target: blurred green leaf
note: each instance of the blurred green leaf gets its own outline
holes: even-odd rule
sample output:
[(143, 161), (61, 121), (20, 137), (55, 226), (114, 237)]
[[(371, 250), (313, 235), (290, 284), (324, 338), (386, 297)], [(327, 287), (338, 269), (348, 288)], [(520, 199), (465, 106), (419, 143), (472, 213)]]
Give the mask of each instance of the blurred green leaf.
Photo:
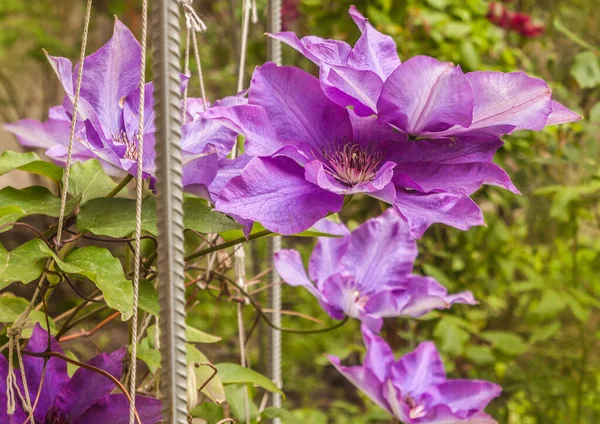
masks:
[(284, 395), (282, 391), (267, 377), (252, 370), (233, 363), (222, 363), (216, 365), (221, 379), (224, 385), (233, 384), (250, 384), (259, 386), (271, 392), (275, 392)]
[(20, 170), (47, 177), (54, 181), (56, 183), (60, 183), (63, 172), (62, 168), (51, 163), (41, 160), (37, 154), (33, 152), (21, 153), (10, 151), (5, 151), (0, 156), (0, 176), (5, 174), (13, 170)]
[(491, 343), (494, 348), (508, 355), (515, 356), (519, 356), (527, 352), (529, 346), (518, 334), (501, 331), (489, 331), (481, 334), (481, 338)]
[(588, 51), (586, 52), (582, 52), (575, 56), (575, 61), (570, 72), (581, 88), (593, 88), (600, 85), (600, 64), (599, 62), (600, 58), (594, 53)]

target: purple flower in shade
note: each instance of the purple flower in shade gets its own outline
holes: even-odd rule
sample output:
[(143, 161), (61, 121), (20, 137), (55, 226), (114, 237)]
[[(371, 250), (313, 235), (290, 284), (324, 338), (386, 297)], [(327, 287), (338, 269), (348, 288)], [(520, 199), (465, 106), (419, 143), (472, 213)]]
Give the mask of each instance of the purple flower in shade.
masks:
[(379, 32), (359, 13), (355, 7), (351, 5), (349, 13), (361, 32), (361, 36), (353, 47), (342, 41), (310, 36), (299, 39), (292, 31), (269, 35), (288, 44), (319, 66), (320, 70), (320, 80), (323, 91), (332, 101), (344, 107), (350, 106), (358, 116), (369, 116), (376, 113), (378, 100), (384, 83), (390, 75), (401, 63), (396, 50), (396, 45), (392, 38)]
[(413, 236), (419, 237), (431, 223), (440, 222), (462, 229), (483, 223), (481, 212), (469, 196), (483, 184), (495, 184), (516, 192), (506, 172), (491, 162), (494, 152), (503, 144), (500, 139), (491, 135), (472, 134), (457, 140), (446, 139), (409, 141), (406, 135), (378, 122), (374, 117), (358, 117), (349, 110), (334, 103), (324, 95), (316, 78), (297, 68), (276, 66), (269, 63), (255, 70), (249, 93), (249, 104), (212, 108), (203, 116), (215, 120), (246, 136), (245, 152), (253, 157), (238, 176), (228, 181), (220, 191), (215, 207), (220, 211), (260, 223), (270, 230), (283, 234), (293, 234), (307, 229), (321, 218), (342, 208), (345, 194), (365, 193), (394, 205), (408, 223)]
[(362, 330), (363, 338), (367, 348), (367, 352), (362, 365), (349, 367), (341, 365), (339, 358), (330, 355), (329, 360), (346, 378), (374, 402), (405, 424), (496, 424), (495, 420), (483, 412), (488, 403), (501, 394), (501, 387), (488, 381), (470, 380), (448, 380), (440, 356), (432, 342), (423, 342), (413, 351), (395, 361), (392, 350), (385, 341), (363, 326)]
[(417, 253), (417, 246), (405, 223), (393, 209), (388, 209), (384, 214), (363, 224), (350, 234), (344, 225), (324, 220), (321, 224), (327, 233), (344, 235), (340, 238), (320, 237), (310, 259), (309, 266), (310, 278), (306, 275), (299, 252), (292, 250), (281, 250), (275, 254), (274, 265), (284, 281), (293, 286), (303, 286), (314, 295), (332, 318), (341, 319), (346, 315), (359, 319), (373, 331), (379, 332), (383, 318), (401, 316), (418, 317), (434, 309), (448, 308), (455, 303), (477, 304), (470, 291), (448, 296), (447, 290), (432, 278), (419, 276), (411, 274)]
[(321, 86), (326, 95), (334, 102), (342, 106), (351, 106), (358, 116), (368, 116), (377, 114), (381, 123), (388, 123), (414, 137), (452, 137), (467, 133), (490, 133), (498, 136), (520, 129), (541, 130), (544, 126), (577, 121), (582, 117), (551, 99), (551, 90), (543, 80), (530, 77), (522, 72), (508, 73), (481, 71), (464, 74), (459, 67), (425, 56), (416, 56), (400, 64), (395, 44), (391, 38), (376, 31), (352, 5), (349, 13), (363, 34), (353, 49), (346, 42), (310, 36), (299, 39), (294, 33), (284, 32), (272, 36), (290, 45), (319, 66)]
[[(68, 376), (66, 363), (61, 359), (53, 357), (48, 360), (38, 402), (33, 414), (36, 423), (47, 424), (87, 424), (96, 423), (127, 424), (129, 420), (129, 402), (123, 394), (111, 394), (116, 385), (104, 376), (84, 368), (79, 368), (72, 377)], [(0, 354), (0, 421), (4, 424), (22, 424), (27, 418), (27, 414), (18, 402), (15, 415), (8, 415), (6, 407), (6, 379), (8, 371), (8, 361)], [(31, 401), (34, 402), (42, 378), (44, 359), (25, 355), (23, 359), (28, 387)], [(101, 369), (120, 379), (122, 372), (122, 361), (126, 352), (124, 348), (111, 353), (100, 354), (87, 363)], [(160, 420), (160, 400), (145, 396), (136, 396), (136, 409), (143, 424), (154, 424)], [(26, 347), (27, 351), (38, 353), (47, 351), (48, 333), (37, 324)], [(63, 353), (55, 339), (51, 336), (51, 351)], [(19, 370), (16, 373), (21, 393), (25, 394)]]

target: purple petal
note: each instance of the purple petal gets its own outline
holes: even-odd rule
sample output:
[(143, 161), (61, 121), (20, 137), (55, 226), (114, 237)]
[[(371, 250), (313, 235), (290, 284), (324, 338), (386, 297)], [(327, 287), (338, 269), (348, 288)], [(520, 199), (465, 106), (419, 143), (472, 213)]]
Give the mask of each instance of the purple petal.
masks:
[(238, 105), (230, 107), (214, 107), (208, 110), (203, 116), (209, 120), (213, 120), (246, 137), (245, 146), (245, 151), (252, 156), (270, 156), (287, 145), (279, 140), (264, 109), (256, 105)]
[(237, 133), (215, 121), (199, 118), (198, 120), (185, 124), (182, 128), (182, 133), (181, 146), (183, 151), (194, 154), (203, 153), (207, 153), (207, 148), (210, 144), (215, 147), (220, 157), (226, 157), (233, 147), (237, 138)]
[(203, 197), (208, 197), (208, 188), (215, 178), (218, 172), (219, 166), (219, 159), (216, 152), (208, 154), (201, 154), (196, 156), (184, 157), (182, 181), (185, 191)]
[[(56, 358), (50, 358), (47, 363), (44, 380), (37, 406), (34, 412), (35, 419), (43, 422), (47, 412), (53, 404), (57, 396), (63, 387), (68, 383), (69, 379), (66, 363), (62, 359)], [(42, 375), (44, 366), (44, 358), (23, 355), (24, 369), (31, 400), (36, 398)], [(48, 333), (37, 323), (27, 345), (26, 350), (36, 353), (45, 352), (48, 346)], [(63, 353), (62, 349), (54, 337), (50, 337), (50, 349), (55, 352)], [(20, 372), (17, 372), (17, 379), (20, 387), (23, 388)]]
[(409, 191), (397, 188), (394, 206), (407, 221), (412, 235), (416, 238), (421, 237), (429, 226), (434, 223), (442, 223), (462, 230), (466, 230), (473, 226), (480, 225), (484, 225), (483, 217), (480, 209), (469, 197), (463, 196), (459, 196), (447, 193), (434, 193), (424, 194), (413, 191)]
[(389, 153), (400, 163), (429, 162), (441, 164), (460, 164), (482, 162), (492, 162), (495, 152), (505, 143), (495, 135), (474, 135), (462, 136), (457, 140), (445, 139), (429, 139), (391, 143), (389, 145), (398, 145), (397, 150)]
[(395, 175), (407, 175), (423, 192), (436, 192), (441, 191), (459, 195), (470, 195), (479, 189), (483, 184), (494, 185), (504, 188), (514, 193), (519, 194), (518, 190), (513, 184), (507, 173), (499, 166), (493, 163), (440, 164), (433, 162), (416, 162), (412, 163), (399, 163), (395, 170)]
[(312, 148), (312, 152), (303, 152), (320, 155), (323, 148), (337, 141), (352, 139), (352, 130), (347, 110), (331, 102), (323, 93), (317, 79), (309, 74), (297, 68), (291, 67), (279, 67), (271, 63), (258, 67), (254, 73), (249, 94), (250, 103), (263, 107), (279, 139), (283, 144), (297, 146), (301, 152), (306, 144)]
[(372, 180), (357, 184), (350, 187), (342, 183), (333, 177), (330, 172), (326, 171), (325, 166), (320, 160), (314, 160), (305, 165), (305, 179), (328, 191), (334, 193), (346, 195), (361, 193), (371, 193), (381, 191), (391, 182), (396, 164), (392, 162), (387, 162), (383, 164), (375, 174)]
[[(129, 139), (133, 140), (139, 129), (139, 104), (140, 90), (138, 86), (125, 98), (123, 112), (124, 123)], [(145, 83), (144, 98), (144, 127), (143, 134), (155, 132), (154, 120), (153, 95), (153, 82)]]
[(438, 405), (430, 410), (427, 415), (418, 421), (419, 423), (436, 424), (497, 424), (497, 421), (485, 413), (478, 413), (471, 415), (467, 418), (463, 418), (454, 414), (446, 405)]
[(409, 295), (411, 300), (404, 306), (403, 313), (410, 316), (416, 317), (424, 315), (434, 309), (445, 309), (456, 303), (461, 303), (473, 305), (477, 303), (472, 293), (467, 291), (451, 295), (448, 295), (446, 288), (430, 277), (412, 276), (406, 281), (406, 290), (403, 292)]
[[(472, 89), (474, 98), (473, 121), (467, 131), (502, 125), (509, 125), (519, 129), (539, 130), (544, 127), (552, 109), (551, 102), (551, 90), (543, 80), (530, 77), (523, 72), (506, 73), (487, 71), (476, 71), (465, 75)], [(464, 130), (457, 127), (456, 131), (450, 130), (449, 134), (459, 133)]]
[[(316, 282), (319, 287), (332, 275), (336, 272), (338, 267), (340, 258), (344, 255), (350, 240), (348, 236), (349, 232), (345, 226), (340, 226), (343, 228), (337, 227), (345, 237), (338, 238), (330, 237), (319, 237), (316, 245), (311, 255), (309, 262), (309, 272), (310, 278)], [(321, 220), (320, 223), (331, 221)], [(329, 227), (327, 230), (331, 230)]]
[(451, 380), (443, 382), (430, 384), (434, 387), (427, 388), (426, 393), (432, 396), (431, 401), (433, 405), (440, 404), (448, 406), (453, 413), (462, 412), (472, 413), (478, 411), (483, 411), (490, 401), (500, 395), (502, 388), (495, 384), (486, 381), (472, 380)]
[[(141, 64), (141, 47), (129, 29), (119, 20), (115, 20), (113, 35), (109, 41), (97, 51), (85, 59), (84, 69), (81, 90), (81, 95), (93, 109), (98, 118), (107, 137), (118, 134), (123, 126), (122, 117), (122, 102), (126, 96), (139, 87), (139, 71)], [(74, 79), (78, 72), (79, 63), (73, 71)]]
[(321, 306), (332, 318), (340, 320), (346, 315), (353, 318), (357, 318), (362, 320), (361, 313), (355, 293), (356, 292), (353, 279), (350, 275), (344, 274), (337, 272), (329, 277), (324, 282), (319, 285), (319, 289), (322, 301)]
[[(114, 383), (106, 377), (93, 371), (83, 368), (79, 368), (72, 377), (68, 383), (63, 386), (55, 401), (55, 407), (64, 412), (74, 421), (78, 418), (97, 402), (101, 401), (106, 396), (110, 394), (115, 387)], [(121, 377), (123, 364), (122, 362), (127, 350), (123, 348), (111, 353), (100, 354), (87, 363), (101, 369), (109, 373), (119, 380)]]
[(377, 101), (381, 93), (383, 82), (379, 76), (370, 70), (361, 70), (342, 65), (328, 65), (322, 64), (319, 75), (321, 86), (323, 91), (329, 99), (338, 105), (344, 107), (352, 107), (355, 114), (362, 117), (370, 116), (376, 114), (376, 109)]
[(545, 125), (551, 125), (560, 124), (578, 121), (578, 120), (582, 119), (582, 116), (572, 111), (561, 104), (555, 101), (551, 101), (552, 110), (549, 116)]
[(342, 365), (338, 357), (332, 356), (328, 356), (329, 360), (336, 369), (348, 380), (356, 387), (360, 390), (370, 399), (376, 404), (385, 410), (391, 413), (390, 408), (383, 396), (381, 389), (381, 383), (371, 370), (363, 366), (357, 366), (347, 367)]
[(305, 180), (303, 168), (291, 159), (283, 157), (275, 158), (255, 158), (246, 166), (241, 175), (230, 180), (220, 192), (216, 207), (221, 212), (234, 214), (242, 218), (260, 222), (269, 230), (282, 234), (294, 234), (308, 229), (316, 222), (330, 213), (338, 212), (342, 208), (344, 197), (324, 190)]
[[(0, 392), (0, 422), (4, 424), (23, 424), (27, 420), (28, 416), (21, 408), (18, 402), (17, 403), (15, 411), (13, 415), (8, 415), (7, 410), (7, 398), (4, 390)], [(6, 378), (5, 374), (2, 378)]]
[(444, 367), (439, 354), (435, 346), (432, 342), (422, 342), (415, 350), (405, 355), (393, 364), (391, 372), (394, 385), (399, 388), (404, 396), (411, 394), (414, 397), (418, 397), (430, 387), (445, 382), (446, 378)]
[(401, 64), (390, 76), (385, 83), (377, 105), (380, 122), (385, 123), (391, 123), (400, 129), (415, 136), (427, 131), (434, 132), (443, 131), (455, 125), (467, 127), (472, 123), (473, 97), (469, 83), (459, 68), (455, 67), (450, 63), (444, 63), (432, 58), (424, 56), (416, 56)]
[[(33, 119), (24, 119), (17, 122), (3, 125), (5, 130), (15, 135), (22, 146), (48, 149), (58, 144), (67, 145), (69, 140), (70, 130), (70, 122), (63, 120), (55, 120), (51, 119), (43, 123)], [(80, 147), (79, 143), (75, 143)]]
[(245, 166), (249, 163), (252, 158), (250, 155), (244, 154), (233, 160), (232, 159), (224, 158), (219, 160), (219, 168), (214, 179), (208, 188), (212, 199), (214, 200), (218, 199), (219, 194), (228, 181), (229, 182), (232, 178), (240, 175)]
[(363, 325), (361, 328), (363, 338), (367, 351), (363, 363), (363, 367), (370, 369), (380, 382), (383, 383), (391, 376), (394, 360), (394, 355), (390, 347), (383, 339), (372, 332)]
[(274, 253), (273, 264), (278, 273), (285, 282), (291, 286), (301, 286), (305, 288), (318, 299), (321, 299), (321, 296), (314, 285), (309, 279), (305, 271), (301, 256), (297, 250), (284, 249)]
[[(129, 402), (125, 396), (121, 394), (116, 394), (108, 396), (96, 403), (71, 424), (87, 424), (96, 423), (119, 424), (129, 424)], [(151, 397), (143, 396), (136, 396), (136, 400), (135, 405), (142, 424), (155, 424), (161, 420), (161, 405), (160, 400)]]
[(334, 64), (341, 65), (345, 64), (351, 51), (351, 47), (343, 41), (326, 39), (314, 36), (309, 36), (305, 37), (300, 40), (294, 32), (283, 32), (276, 34), (266, 34), (271, 37), (289, 45), (319, 66), (322, 64)]
[(359, 13), (355, 6), (351, 6), (349, 12), (350, 15), (363, 34), (356, 43), (348, 58), (348, 65), (360, 70), (370, 70), (376, 73), (384, 81), (401, 63), (397, 53), (396, 45), (394, 41), (390, 36), (382, 34), (373, 27), (363, 15)]
[(375, 291), (379, 287), (383, 287), (399, 279), (403, 280), (412, 270), (413, 262), (417, 255), (416, 243), (410, 233), (407, 226), (399, 216), (397, 212), (390, 208), (383, 214), (377, 218), (368, 220), (351, 233), (349, 245), (339, 263), (355, 278), (357, 291), (368, 292)]

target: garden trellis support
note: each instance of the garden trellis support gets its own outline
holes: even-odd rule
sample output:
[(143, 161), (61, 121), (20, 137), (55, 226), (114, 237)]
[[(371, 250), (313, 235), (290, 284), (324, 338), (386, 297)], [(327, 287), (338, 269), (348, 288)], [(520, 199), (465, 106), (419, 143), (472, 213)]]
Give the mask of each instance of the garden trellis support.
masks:
[(160, 334), (161, 370), (160, 388), (162, 400), (162, 415), (164, 424), (187, 424), (186, 373), (185, 304), (183, 230), (181, 136), (180, 79), (180, 45), (179, 2), (175, 0), (156, 0), (153, 4), (152, 17), (154, 96), (156, 136), (157, 198), (157, 223), (160, 249), (158, 253), (158, 287), (161, 318), (159, 328)]

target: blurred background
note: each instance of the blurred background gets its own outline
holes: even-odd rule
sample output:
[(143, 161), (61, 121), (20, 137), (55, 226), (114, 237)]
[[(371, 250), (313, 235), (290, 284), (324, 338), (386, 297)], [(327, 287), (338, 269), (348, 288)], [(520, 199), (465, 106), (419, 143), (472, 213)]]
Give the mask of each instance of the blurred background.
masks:
[[(459, 64), (466, 71), (485, 69), (507, 71), (524, 70), (549, 82), (556, 99), (585, 117), (580, 123), (548, 128), (540, 133), (511, 134), (496, 160), (510, 173), (522, 196), (487, 187), (476, 193), (477, 202), (484, 208), (487, 226), (463, 232), (439, 225), (430, 228), (420, 242), (417, 271), (435, 277), (451, 291), (472, 290), (481, 303), (476, 307), (460, 306), (419, 319), (387, 321), (382, 333), (399, 355), (423, 340), (433, 339), (444, 356), (448, 373), (454, 378), (481, 378), (501, 384), (505, 391), (487, 410), (503, 424), (594, 424), (600, 422), (600, 205), (600, 11), (596, 0), (521, 0), (489, 2), (482, 0), (284, 0), (284, 30), (354, 42), (360, 34), (346, 12), (354, 3), (379, 30), (394, 37), (402, 60), (421, 53)], [(1, 0), (0, 5), (0, 122), (10, 122), (27, 117), (46, 120), (48, 108), (62, 101), (62, 91), (42, 51), (76, 60), (80, 41), (84, 2), (80, 0)], [(363, 352), (358, 323), (352, 321), (334, 334), (284, 336), (284, 406), (309, 424), (392, 423), (384, 412), (368, 401), (329, 365), (325, 354), (339, 355), (349, 364), (359, 363)], [(200, 51), (210, 100), (235, 93), (240, 21), (239, 0), (196, 0), (195, 7), (209, 28), (200, 38)], [(189, 317), (196, 327), (225, 338), (204, 351), (213, 363), (237, 359), (235, 303), (218, 303), (202, 292)], [(88, 54), (110, 38), (115, 14), (139, 36), (139, 1), (95, 0)], [(266, 58), (265, 0), (258, 0), (259, 23), (251, 26), (247, 75)], [(327, 320), (315, 300), (303, 291), (284, 287), (284, 308)], [(378, 204), (359, 198), (342, 216), (352, 226), (380, 213)], [(259, 327), (250, 340), (252, 367), (266, 373), (266, 329)], [(251, 246), (253, 275), (266, 268), (267, 245), (263, 240)], [(284, 47), (284, 64), (299, 66), (315, 74), (318, 69), (288, 47)], [(41, 184), (18, 172), (0, 179), (0, 187)], [(21, 150), (12, 136), (0, 129), (0, 150)], [(308, 256), (314, 243), (309, 239), (283, 241)], [(115, 333), (109, 329), (93, 337), (96, 347), (115, 340)], [(219, 414), (214, 405), (206, 403), (201, 407), (208, 422)], [(73, 305), (76, 299), (66, 292), (56, 310), (61, 311)], [(285, 316), (284, 326), (315, 325)], [(125, 325), (115, 322), (114, 329), (122, 329), (121, 344), (126, 340)], [(248, 326), (254, 321), (254, 312), (247, 311)], [(190, 94), (199, 95), (195, 81)], [(6, 245), (17, 242), (2, 235)], [(72, 350), (91, 349), (84, 344)]]

